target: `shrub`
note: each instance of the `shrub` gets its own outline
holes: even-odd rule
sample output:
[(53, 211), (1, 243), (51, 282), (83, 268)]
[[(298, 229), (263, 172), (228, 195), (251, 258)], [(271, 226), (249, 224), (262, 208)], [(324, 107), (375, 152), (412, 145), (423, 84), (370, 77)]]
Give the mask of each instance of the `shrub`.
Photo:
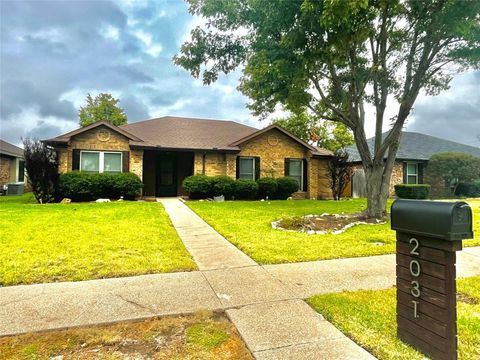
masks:
[(213, 196), (219, 196), (223, 195), (226, 199), (231, 199), (233, 195), (233, 191), (235, 180), (228, 176), (216, 176), (212, 178), (211, 179), (211, 191)]
[(213, 191), (212, 182), (212, 178), (205, 175), (194, 175), (185, 178), (183, 182), (183, 186), (185, 190), (189, 195), (190, 199), (203, 199), (211, 196)]
[(278, 188), (277, 180), (275, 178), (269, 177), (265, 177), (257, 180), (258, 186), (258, 196), (261, 198), (265, 198), (274, 199)]
[(23, 142), (24, 148), (25, 168), (28, 175), (28, 181), (36, 199), (40, 203), (47, 203), (55, 200), (56, 194), (56, 189), (59, 177), (58, 172), (58, 163), (56, 153), (51, 148), (47, 146), (39, 140), (26, 138)]
[(295, 192), (299, 190), (299, 186), (296, 180), (292, 178), (288, 177), (281, 177), (277, 179), (277, 191), (275, 197), (276, 199), (280, 199), (282, 200), (286, 199), (292, 195)]
[(255, 181), (251, 180), (240, 179), (236, 181), (235, 180), (233, 189), (234, 189), (233, 193), (236, 199), (247, 200), (254, 199), (257, 195), (259, 186)]
[(469, 183), (459, 183), (456, 189), (455, 195), (457, 196), (472, 197), (480, 197), (480, 180), (477, 180), (477, 181)]
[(396, 195), (400, 198), (409, 199), (427, 199), (429, 195), (430, 189), (430, 185), (424, 184), (400, 184), (395, 186), (395, 191)]
[(91, 201), (100, 198), (106, 198), (117, 199), (123, 196), (126, 199), (134, 199), (140, 192), (143, 185), (139, 177), (132, 173), (106, 174), (108, 173), (93, 174), (75, 171), (60, 175), (58, 186), (58, 193), (61, 198), (65, 197), (70, 198), (74, 201)]

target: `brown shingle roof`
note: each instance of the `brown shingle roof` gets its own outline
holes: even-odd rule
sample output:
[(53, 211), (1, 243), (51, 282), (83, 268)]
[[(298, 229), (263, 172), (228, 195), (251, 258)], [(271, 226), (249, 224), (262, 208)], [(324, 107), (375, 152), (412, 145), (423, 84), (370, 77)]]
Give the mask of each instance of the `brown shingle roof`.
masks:
[(5, 141), (0, 139), (0, 154), (17, 157), (23, 158), (24, 156), (24, 151), (23, 149)]
[(150, 146), (166, 148), (208, 150), (214, 149), (225, 150), (238, 150), (238, 147), (229, 145), (235, 141), (258, 131), (258, 129), (231, 121), (186, 118), (168, 116), (160, 118), (137, 122), (121, 126), (121, 128), (143, 140), (143, 143), (133, 142), (132, 145), (141, 146)]

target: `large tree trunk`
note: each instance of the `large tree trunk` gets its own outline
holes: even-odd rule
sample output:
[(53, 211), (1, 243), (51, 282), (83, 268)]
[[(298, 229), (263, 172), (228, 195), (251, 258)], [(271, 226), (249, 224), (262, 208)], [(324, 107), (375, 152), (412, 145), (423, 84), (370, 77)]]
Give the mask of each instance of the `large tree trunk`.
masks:
[(367, 204), (367, 216), (382, 219), (386, 217), (386, 203), (389, 196), (389, 187), (390, 177), (385, 172), (385, 165), (373, 165), (373, 166), (365, 168)]

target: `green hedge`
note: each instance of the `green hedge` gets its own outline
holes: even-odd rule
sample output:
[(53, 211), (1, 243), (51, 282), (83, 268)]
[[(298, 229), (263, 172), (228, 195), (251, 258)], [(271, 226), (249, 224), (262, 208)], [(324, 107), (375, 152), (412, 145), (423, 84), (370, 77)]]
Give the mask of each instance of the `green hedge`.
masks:
[(456, 196), (467, 197), (480, 197), (480, 180), (470, 183), (459, 183), (456, 189), (455, 194)]
[(396, 195), (400, 198), (409, 199), (426, 199), (429, 197), (430, 189), (430, 185), (424, 184), (400, 184), (395, 186), (395, 191)]
[(243, 179), (235, 180), (227, 176), (217, 176), (213, 177), (202, 175), (193, 175), (184, 179), (183, 186), (191, 199), (201, 199), (210, 198), (216, 196), (224, 195), (226, 199), (241, 199), (248, 200), (257, 198), (282, 199), (286, 199), (299, 189), (298, 184), (295, 179), (287, 177), (275, 178), (261, 178), (256, 181)]
[(257, 180), (258, 185), (259, 187), (258, 192), (258, 196), (262, 199), (274, 199), (277, 193), (278, 187), (278, 183), (276, 178), (269, 177), (265, 177)]
[(108, 173), (94, 174), (74, 171), (60, 175), (57, 190), (58, 198), (69, 198), (75, 201), (90, 201), (102, 198), (117, 199), (121, 197), (132, 200), (139, 195), (143, 185), (139, 177), (132, 173), (106, 174)]

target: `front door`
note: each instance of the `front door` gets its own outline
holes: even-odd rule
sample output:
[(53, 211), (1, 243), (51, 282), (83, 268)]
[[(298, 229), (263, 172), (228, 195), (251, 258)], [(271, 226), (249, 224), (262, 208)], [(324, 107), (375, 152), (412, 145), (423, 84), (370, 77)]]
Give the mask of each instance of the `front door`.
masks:
[(156, 161), (156, 196), (161, 197), (168, 197), (177, 195), (177, 183), (176, 158), (175, 154), (169, 153), (158, 155)]

